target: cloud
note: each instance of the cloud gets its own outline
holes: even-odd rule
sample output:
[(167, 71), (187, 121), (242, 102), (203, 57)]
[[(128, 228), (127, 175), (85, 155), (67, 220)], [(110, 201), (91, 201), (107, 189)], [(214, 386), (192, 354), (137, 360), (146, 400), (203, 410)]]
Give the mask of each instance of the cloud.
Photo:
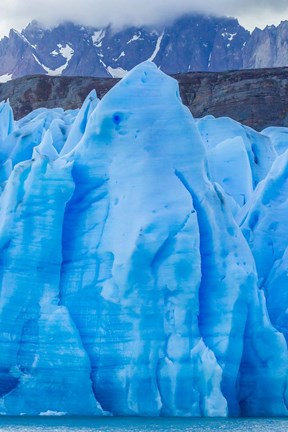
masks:
[(47, 25), (54, 25), (64, 21), (72, 21), (79, 24), (95, 26), (104, 26), (110, 23), (117, 27), (133, 24), (137, 25), (152, 24), (172, 19), (185, 13), (194, 12), (201, 12), (219, 15), (237, 16), (247, 26), (263, 25), (277, 23), (282, 19), (288, 19), (288, 0), (205, 0), (201, 0), (77, 0), (0, 0), (1, 11), (0, 22), (0, 33), (12, 27), (20, 29), (34, 18)]

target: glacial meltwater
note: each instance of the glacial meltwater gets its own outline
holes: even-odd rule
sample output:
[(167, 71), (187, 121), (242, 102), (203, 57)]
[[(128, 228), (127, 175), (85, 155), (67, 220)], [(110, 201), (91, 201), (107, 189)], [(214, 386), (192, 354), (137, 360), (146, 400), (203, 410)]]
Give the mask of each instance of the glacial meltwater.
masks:
[(212, 431), (239, 432), (283, 432), (288, 431), (288, 419), (220, 419), (164, 418), (97, 418), (87, 417), (83, 418), (79, 417), (60, 418), (52, 417), (2, 417), (0, 420), (0, 432), (44, 432), (48, 431), (59, 432), (155, 432), (208, 432)]

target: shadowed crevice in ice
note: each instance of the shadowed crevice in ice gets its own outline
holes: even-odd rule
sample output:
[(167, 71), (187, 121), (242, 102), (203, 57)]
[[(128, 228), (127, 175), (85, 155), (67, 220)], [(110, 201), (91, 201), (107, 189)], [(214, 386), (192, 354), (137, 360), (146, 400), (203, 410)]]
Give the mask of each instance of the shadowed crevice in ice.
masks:
[(273, 325), (287, 337), (288, 331), (288, 316), (287, 311), (288, 307), (287, 284), (287, 270), (286, 266), (287, 260), (287, 244), (288, 240), (287, 231), (287, 216), (288, 202), (287, 198), (288, 186), (288, 151), (281, 154), (275, 161), (264, 181), (259, 186), (255, 191), (249, 207), (243, 209), (241, 225), (244, 234), (249, 244), (255, 259), (259, 280), (259, 287), (264, 290), (266, 296), (269, 315)]
[[(286, 249), (284, 227), (286, 154), (274, 162), (276, 153), (270, 136), (257, 133), (229, 119), (206, 118), (195, 122), (187, 108), (181, 104), (177, 82), (160, 71), (151, 62), (145, 62), (134, 69), (99, 102), (94, 91), (89, 94), (80, 111), (37, 110), (16, 123), (9, 104), (0, 105), (0, 186), (0, 395), (0, 411), (4, 414), (37, 414), (51, 412), (85, 415), (208, 416), (247, 415), (287, 415), (287, 346), (282, 333), (286, 333)], [(277, 261), (266, 243), (266, 227), (278, 234), (278, 223), (280, 236), (271, 250), (277, 248)], [(257, 258), (262, 246), (270, 266), (266, 269)], [(270, 316), (279, 333), (272, 326), (267, 316), (265, 293)], [(243, 218), (243, 235), (237, 222)], [(266, 280), (264, 291), (257, 290)], [(272, 208), (278, 209), (274, 218)]]
[[(1, 354), (0, 358), (1, 370), (6, 370), (6, 375), (3, 381), (14, 381), (15, 385), (2, 394), (1, 407), (1, 414), (17, 415), (24, 413), (28, 415), (39, 414), (50, 410), (73, 414), (100, 414), (101, 410), (96, 405), (89, 378), (90, 365), (82, 347), (81, 341), (66, 309), (58, 306), (59, 296), (59, 283), (62, 255), (62, 223), (66, 201), (70, 198), (74, 186), (71, 177), (71, 164), (59, 159), (54, 162), (48, 157), (51, 140), (46, 137), (40, 146), (34, 150), (33, 160), (15, 166), (1, 199), (1, 222), (0, 237), (3, 244), (1, 258), (1, 293), (0, 298)], [(80, 400), (76, 400), (72, 395), (79, 391), (79, 380), (83, 393)], [(48, 203), (46, 193), (51, 197)]]

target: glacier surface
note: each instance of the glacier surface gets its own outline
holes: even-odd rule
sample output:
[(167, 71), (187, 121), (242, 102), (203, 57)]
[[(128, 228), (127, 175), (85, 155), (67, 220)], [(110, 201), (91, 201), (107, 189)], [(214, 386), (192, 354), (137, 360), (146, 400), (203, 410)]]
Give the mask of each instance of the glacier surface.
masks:
[(215, 119), (212, 115), (195, 121), (181, 101), (176, 81), (164, 74), (150, 61), (135, 68), (100, 101), (94, 91), (90, 93), (80, 110), (72, 111), (38, 109), (16, 123), (8, 101), (0, 104), (0, 287), (0, 415), (38, 415), (51, 412), (72, 415), (227, 416), (288, 416), (288, 232), (286, 226), (288, 203), (288, 136), (286, 128), (269, 128), (259, 133), (228, 118)]

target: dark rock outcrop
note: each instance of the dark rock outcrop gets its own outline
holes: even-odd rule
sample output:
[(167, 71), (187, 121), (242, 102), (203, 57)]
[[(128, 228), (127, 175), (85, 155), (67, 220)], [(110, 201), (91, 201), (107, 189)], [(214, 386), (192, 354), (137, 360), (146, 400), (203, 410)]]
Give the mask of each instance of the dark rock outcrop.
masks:
[(206, 73), (182, 74), (175, 76), (179, 81), (182, 98), (184, 103), (188, 106), (195, 117), (202, 117), (208, 114), (212, 114), (216, 117), (228, 116), (244, 124), (252, 127), (257, 130), (261, 130), (269, 126), (288, 126), (288, 68), (273, 68), (271, 69), (243, 70), (220, 73)]
[[(187, 105), (195, 117), (202, 117), (208, 114), (216, 116), (228, 116), (254, 128), (260, 130), (268, 126), (288, 126), (288, 68), (248, 70), (219, 73), (193, 73), (173, 75), (178, 81), (183, 102)], [(96, 89), (98, 97), (102, 98), (111, 87), (119, 80), (110, 78), (78, 77), (60, 77), (40, 76), (36, 75), (17, 79), (0, 85), (0, 101), (9, 98), (17, 119), (22, 117), (34, 109), (42, 107), (52, 108), (59, 107), (66, 109), (72, 109), (79, 108), (87, 95), (92, 89)]]

